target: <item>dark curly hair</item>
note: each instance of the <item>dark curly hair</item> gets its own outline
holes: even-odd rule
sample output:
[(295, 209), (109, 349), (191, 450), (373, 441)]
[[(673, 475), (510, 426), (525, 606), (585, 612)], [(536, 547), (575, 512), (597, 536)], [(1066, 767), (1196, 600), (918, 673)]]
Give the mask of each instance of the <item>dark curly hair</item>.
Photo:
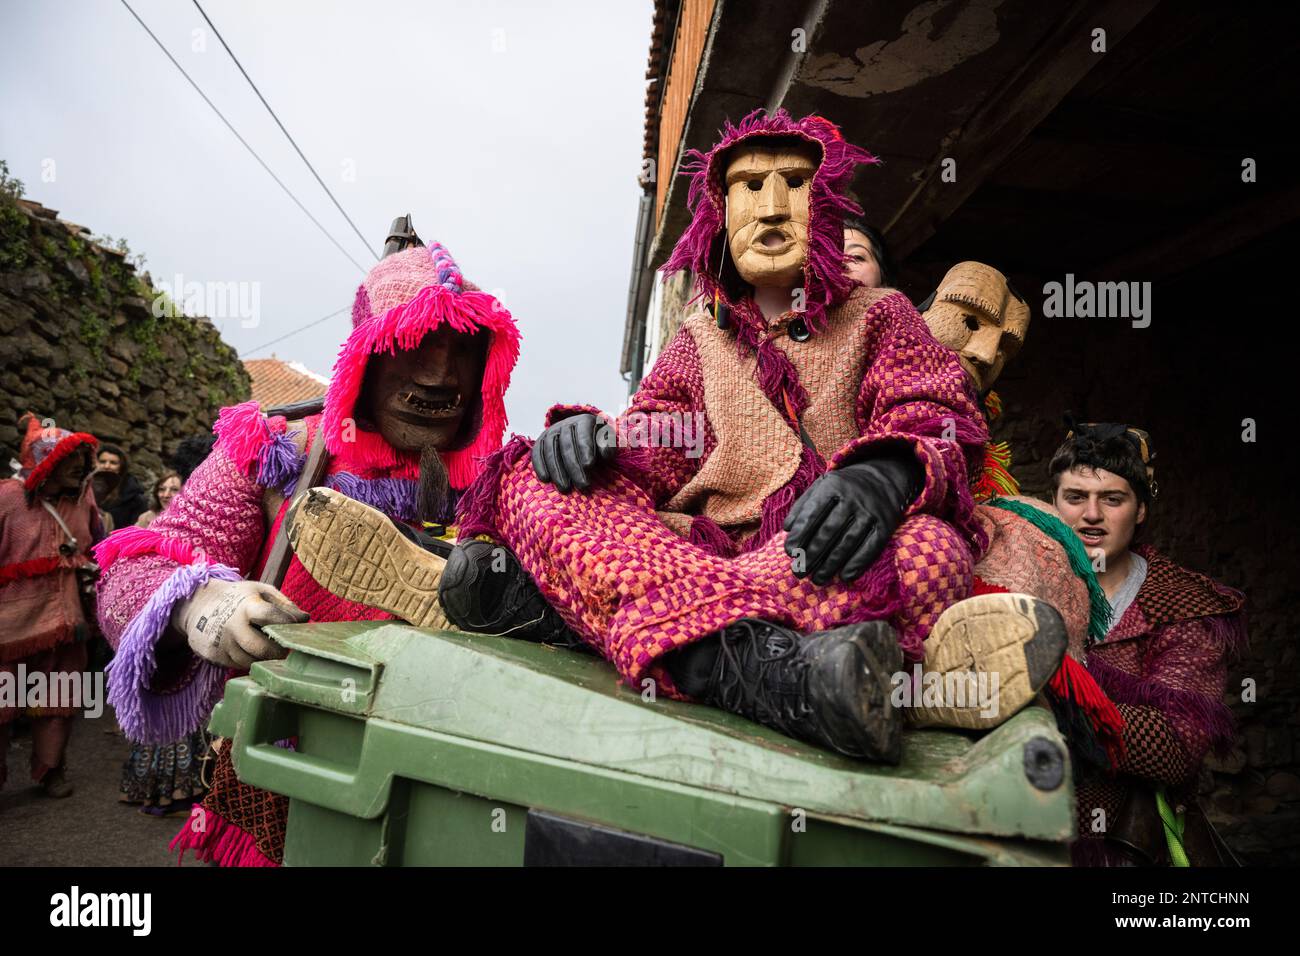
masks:
[(179, 474), (183, 482), (188, 480), (193, 471), (206, 459), (216, 441), (216, 435), (209, 433), (189, 437), (180, 441), (169, 463)]
[(1050, 484), (1054, 497), (1059, 488), (1061, 475), (1077, 466), (1105, 470), (1124, 478), (1129, 484), (1140, 502), (1149, 510), (1156, 495), (1156, 487), (1152, 476), (1151, 461), (1156, 456), (1150, 450), (1149, 437), (1141, 430), (1119, 423), (1099, 423), (1077, 424), (1067, 418), (1071, 433), (1053, 454), (1048, 467)]

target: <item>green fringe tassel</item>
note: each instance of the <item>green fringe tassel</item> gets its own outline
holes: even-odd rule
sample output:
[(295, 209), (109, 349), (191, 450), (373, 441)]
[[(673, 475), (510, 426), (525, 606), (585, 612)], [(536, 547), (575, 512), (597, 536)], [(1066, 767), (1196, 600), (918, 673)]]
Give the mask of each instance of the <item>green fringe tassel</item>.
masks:
[(1089, 646), (1105, 637), (1111, 626), (1111, 607), (1097, 579), (1090, 559), (1077, 535), (1057, 517), (1027, 503), (1000, 498), (993, 498), (984, 503), (1013, 513), (1037, 527), (1060, 544), (1066, 552), (1072, 569), (1077, 576), (1083, 579), (1089, 591), (1090, 613), (1088, 632)]

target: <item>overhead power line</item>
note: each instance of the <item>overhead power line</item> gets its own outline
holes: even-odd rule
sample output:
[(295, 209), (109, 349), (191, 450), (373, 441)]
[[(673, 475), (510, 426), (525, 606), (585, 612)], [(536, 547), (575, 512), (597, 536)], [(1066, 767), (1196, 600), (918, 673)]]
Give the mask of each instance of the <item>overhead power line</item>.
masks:
[(122, 4), (189, 83), (231, 132), (297, 206), (346, 258), (363, 274), (367, 270), (338, 242), (298, 199), (270, 168), (239, 133), (166, 48), (135, 11), (126, 0), (121, 0)]
[(378, 261), (379, 256), (369, 244), (362, 233), (317, 172), (260, 91), (202, 7), (198, 0), (193, 0), (194, 4), (215, 35), (265, 108), (324, 191), (364, 245)]
[(352, 306), (346, 306), (318, 319), (306, 324), (272, 340), (242, 353), (241, 359), (267, 348), (310, 328), (320, 324), (345, 312), (349, 312)]

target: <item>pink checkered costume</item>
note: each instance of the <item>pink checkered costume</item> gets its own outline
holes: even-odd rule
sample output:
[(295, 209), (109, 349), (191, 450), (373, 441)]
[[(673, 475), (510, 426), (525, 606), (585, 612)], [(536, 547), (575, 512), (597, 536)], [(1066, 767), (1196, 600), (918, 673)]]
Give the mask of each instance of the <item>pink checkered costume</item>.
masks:
[[(925, 637), (942, 610), (971, 593), (974, 565), (987, 545), (969, 492), (968, 469), (979, 466), (988, 432), (957, 356), (935, 341), (910, 301), (900, 291), (861, 288), (842, 272), (842, 219), (855, 205), (843, 195), (855, 167), (872, 157), (844, 142), (835, 126), (817, 116), (796, 121), (782, 111), (725, 127), (723, 138), (708, 154), (696, 154), (690, 198), (694, 218), (664, 270), (693, 269), (701, 298), (729, 308), (728, 329), (703, 310), (687, 318), (613, 428), (633, 440), (597, 473), (589, 493), (564, 494), (536, 477), (529, 459), (530, 440), (517, 436), (488, 460), (480, 480), (461, 502), (462, 537), (485, 535), (508, 546), (570, 627), (611, 661), (629, 684), (650, 677), (674, 693), (661, 656), (744, 618), (758, 618), (811, 633), (858, 621), (886, 619), (895, 627), (907, 661), (920, 661)], [(823, 156), (812, 184), (805, 310), (766, 321), (747, 294), (737, 294), (709, 271), (726, 237), (720, 168), (726, 150), (753, 136), (797, 137), (818, 146)], [(908, 448), (925, 470), (924, 484), (881, 556), (862, 578), (820, 586), (793, 575), (781, 525), (797, 499), (818, 476), (884, 447)], [(571, 415), (597, 409), (559, 405), (547, 414), (547, 426)], [(698, 429), (703, 444), (682, 441)]]

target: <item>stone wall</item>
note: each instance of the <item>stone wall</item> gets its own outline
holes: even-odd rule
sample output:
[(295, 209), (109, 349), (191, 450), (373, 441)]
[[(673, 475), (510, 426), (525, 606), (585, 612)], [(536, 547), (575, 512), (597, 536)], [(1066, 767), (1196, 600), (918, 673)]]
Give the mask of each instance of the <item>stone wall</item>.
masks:
[(85, 228), (58, 219), (55, 211), (0, 191), (0, 397), (0, 465), (17, 457), (20, 438), (15, 422), (26, 409), (54, 419), (60, 427), (90, 432), (101, 440), (120, 444), (131, 458), (133, 472), (147, 488), (181, 438), (210, 431), (219, 407), (249, 399), (250, 382), (238, 358), (207, 319), (154, 313), (155, 294), (145, 277), (139, 276), (124, 251), (95, 243)]

